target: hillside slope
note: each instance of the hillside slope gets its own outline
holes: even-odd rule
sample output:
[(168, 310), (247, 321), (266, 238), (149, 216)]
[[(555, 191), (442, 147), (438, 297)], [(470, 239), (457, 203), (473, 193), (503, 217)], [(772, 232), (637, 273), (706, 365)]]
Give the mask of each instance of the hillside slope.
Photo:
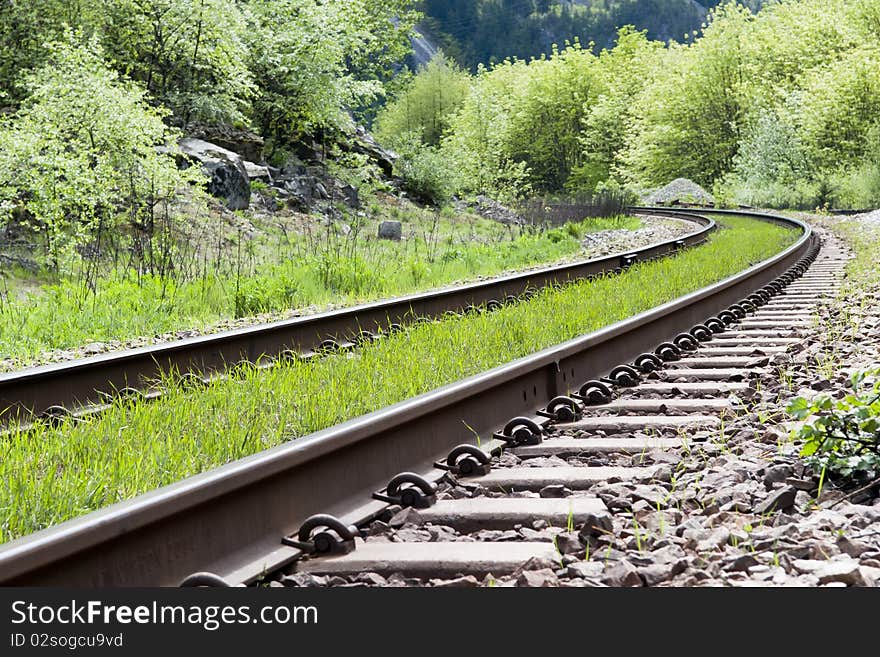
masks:
[[(612, 46), (618, 28), (625, 25), (647, 30), (649, 38), (656, 40), (682, 40), (685, 34), (699, 28), (711, 8), (720, 4), (719, 0), (569, 0), (424, 0), (422, 7), (425, 17), (421, 31), (466, 67), (475, 68), (479, 63), (488, 64), (512, 57), (527, 59), (550, 51), (553, 44), (561, 44), (576, 37), (584, 44), (592, 41), (600, 48)], [(757, 9), (767, 0), (752, 0), (741, 3)]]

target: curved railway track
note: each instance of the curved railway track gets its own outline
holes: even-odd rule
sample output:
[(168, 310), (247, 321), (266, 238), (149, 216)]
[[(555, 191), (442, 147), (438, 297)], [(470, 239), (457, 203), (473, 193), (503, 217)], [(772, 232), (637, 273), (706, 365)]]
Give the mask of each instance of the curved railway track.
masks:
[(668, 210), (643, 208), (633, 210), (641, 214), (684, 218), (696, 224), (696, 230), (680, 238), (657, 243), (635, 250), (600, 258), (499, 277), (453, 288), (410, 295), (323, 313), (150, 346), (0, 374), (0, 425), (16, 419), (76, 417), (102, 411), (113, 396), (123, 395), (155, 400), (162, 392), (151, 385), (164, 374), (175, 373), (200, 386), (222, 376), (226, 368), (240, 362), (267, 364), (274, 358), (308, 358), (328, 349), (349, 349), (362, 342), (378, 339), (384, 334), (419, 318), (432, 318), (481, 306), (491, 309), (543, 287), (615, 272), (635, 262), (662, 257), (681, 249), (702, 243), (715, 228), (714, 221), (693, 213), (683, 214)]
[[(820, 295), (834, 293), (843, 258), (834, 248), (821, 250), (819, 237), (800, 221), (756, 213), (733, 212), (801, 228), (801, 239), (783, 252), (735, 276), (611, 326), (484, 373), (203, 474), (0, 546), (0, 583), (7, 585), (86, 585), (97, 586), (298, 583), (302, 573), (334, 576), (336, 583), (363, 571), (419, 578), (511, 573), (530, 559), (556, 559), (557, 549), (549, 540), (491, 540), (495, 536), (535, 522), (579, 529), (584, 536), (607, 527), (609, 510), (601, 499), (589, 495), (590, 486), (604, 480), (651, 480), (651, 468), (594, 465), (593, 457), (669, 447), (684, 433), (715, 427), (729, 409), (728, 394), (748, 390), (750, 378), (762, 375), (773, 355), (799, 341), (797, 330)], [(362, 540), (381, 522), (402, 523), (399, 507), (416, 506), (421, 521), (443, 529), (429, 539)], [(526, 459), (568, 458), (566, 467), (523, 467)], [(493, 437), (475, 444), (474, 434)]]

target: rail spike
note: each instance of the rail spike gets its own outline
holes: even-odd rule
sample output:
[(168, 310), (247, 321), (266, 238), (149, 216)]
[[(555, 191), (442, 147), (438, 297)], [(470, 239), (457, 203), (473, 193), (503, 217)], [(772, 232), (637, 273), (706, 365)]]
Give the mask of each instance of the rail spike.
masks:
[(682, 352), (687, 351), (696, 351), (699, 347), (699, 342), (697, 338), (690, 333), (679, 333), (673, 340), (673, 342)]
[(723, 322), (726, 326), (731, 324), (736, 321), (736, 315), (732, 311), (728, 310), (724, 310), (718, 313), (717, 318)]
[(575, 400), (567, 396), (557, 396), (549, 402), (543, 415), (550, 418), (555, 421), (563, 423), (576, 421), (582, 416), (581, 408)]
[(638, 371), (630, 365), (621, 365), (616, 367), (610, 372), (609, 377), (610, 382), (621, 387), (632, 387), (637, 385), (640, 379)]
[(478, 476), (488, 474), (491, 469), (490, 458), (488, 454), (474, 445), (468, 444), (461, 444), (452, 449), (446, 459), (445, 464), (437, 464), (444, 467), (453, 474), (460, 476)]
[(286, 537), (282, 539), (282, 543), (297, 548), (310, 555), (347, 554), (355, 550), (355, 536), (359, 533), (354, 525), (346, 525), (335, 516), (328, 514), (318, 514), (312, 516), (305, 521), (297, 533), (296, 538)]
[(638, 370), (644, 373), (648, 373), (659, 370), (663, 367), (663, 362), (659, 356), (653, 353), (643, 353), (634, 359), (633, 366)]
[(601, 381), (595, 380), (590, 380), (583, 384), (574, 396), (589, 405), (596, 405), (608, 403), (612, 400), (613, 395), (610, 387)]
[(690, 331), (690, 335), (696, 340), (700, 342), (706, 342), (712, 340), (713, 333), (709, 327), (703, 324), (696, 324)]
[(747, 316), (747, 312), (745, 308), (740, 304), (733, 304), (727, 309), (738, 319), (742, 319)]
[(405, 507), (420, 509), (428, 508), (436, 503), (437, 485), (429, 481), (420, 475), (410, 472), (402, 472), (391, 479), (385, 489), (384, 493), (380, 492), (374, 493), (373, 498)]
[(45, 421), (50, 427), (59, 427), (64, 421), (69, 420), (76, 422), (76, 418), (71, 410), (59, 405), (53, 405), (43, 411), (39, 416), (39, 418)]
[(179, 587), (183, 588), (200, 587), (222, 588), (233, 587), (230, 583), (222, 577), (212, 572), (198, 572), (190, 575), (180, 582)]
[(681, 359), (683, 350), (678, 346), (671, 342), (664, 342), (657, 346), (654, 353), (664, 361), (668, 362), (671, 361), (676, 361)]
[(531, 418), (521, 417), (515, 417), (508, 421), (500, 433), (493, 434), (497, 438), (515, 446), (534, 445), (541, 444), (543, 431), (539, 425)]

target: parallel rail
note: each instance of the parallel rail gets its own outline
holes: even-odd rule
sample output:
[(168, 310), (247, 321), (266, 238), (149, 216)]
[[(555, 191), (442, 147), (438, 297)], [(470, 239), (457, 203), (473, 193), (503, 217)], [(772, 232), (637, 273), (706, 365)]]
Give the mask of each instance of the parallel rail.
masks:
[(166, 343), (0, 374), (0, 425), (14, 418), (25, 420), (35, 416), (56, 414), (102, 403), (120, 391), (143, 390), (164, 373), (195, 374), (209, 377), (240, 361), (256, 362), (265, 357), (274, 358), (288, 351), (303, 355), (328, 345), (354, 342), (421, 317), (437, 317), (473, 306), (498, 303), (548, 285), (559, 284), (613, 272), (633, 262), (666, 256), (682, 248), (702, 243), (716, 226), (713, 221), (699, 215), (678, 213), (670, 210), (642, 208), (639, 213), (685, 218), (697, 224), (700, 228), (683, 237), (600, 258), (495, 278), (450, 289), (410, 295), (349, 308)]
[(457, 444), (475, 442), (472, 430), (484, 437), (480, 448), (490, 450), (502, 443), (488, 438), (512, 417), (539, 411), (553, 398), (634, 359), (649, 346), (656, 345), (739, 302), (817, 251), (819, 242), (808, 226), (797, 220), (757, 213), (732, 212), (802, 229), (801, 239), (783, 252), (732, 277), (621, 322), (522, 359), (241, 460), (0, 546), (0, 584), (99, 586), (176, 585), (194, 572), (210, 571), (233, 583), (248, 583), (299, 558), (300, 552), (280, 542), (314, 513), (333, 513), (347, 522), (364, 521), (382, 510), (385, 504), (370, 497), (400, 471), (412, 471), (436, 478), (442, 474), (433, 463)]

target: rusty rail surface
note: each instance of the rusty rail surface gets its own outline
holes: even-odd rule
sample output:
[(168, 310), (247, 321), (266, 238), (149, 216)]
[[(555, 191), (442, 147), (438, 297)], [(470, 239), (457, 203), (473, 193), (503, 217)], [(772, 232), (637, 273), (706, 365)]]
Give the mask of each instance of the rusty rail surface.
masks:
[(256, 363), (263, 357), (276, 357), (288, 350), (302, 355), (329, 345), (357, 341), (419, 317), (437, 317), (473, 306), (502, 303), (534, 289), (613, 272), (636, 261), (666, 256), (682, 248), (702, 243), (716, 226), (711, 220), (696, 214), (682, 214), (666, 209), (644, 210), (639, 213), (685, 218), (699, 225), (699, 229), (679, 238), (600, 258), (509, 275), (447, 289), (405, 296), (323, 313), (264, 324), (197, 337), (0, 374), (0, 425), (15, 417), (24, 420), (34, 416), (63, 415), (78, 408), (104, 403), (108, 395), (145, 389), (151, 381), (168, 372), (193, 373), (209, 376), (241, 361)]
[(347, 522), (364, 521), (386, 506), (371, 496), (402, 470), (438, 477), (435, 461), (459, 443), (477, 443), (473, 431), (482, 437), (481, 448), (486, 451), (503, 443), (491, 438), (512, 417), (539, 413), (554, 398), (636, 359), (642, 353), (747, 298), (762, 299), (760, 289), (815, 255), (819, 241), (805, 222), (753, 212), (729, 212), (800, 228), (801, 238), (784, 251), (732, 277), (605, 328), (419, 396), (0, 546), (0, 584), (98, 586), (174, 585), (196, 572), (211, 572), (232, 583), (250, 583), (298, 558), (300, 551), (281, 542), (314, 513), (332, 513)]

